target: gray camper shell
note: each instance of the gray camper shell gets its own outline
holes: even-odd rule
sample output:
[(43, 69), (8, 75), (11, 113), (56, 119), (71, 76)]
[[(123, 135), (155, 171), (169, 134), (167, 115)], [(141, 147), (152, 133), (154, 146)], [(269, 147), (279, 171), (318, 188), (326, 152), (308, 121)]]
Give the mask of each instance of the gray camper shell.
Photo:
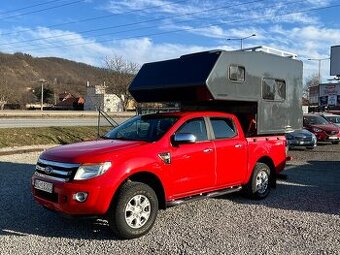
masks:
[(282, 134), (302, 127), (302, 62), (295, 59), (295, 55), (282, 53), (281, 56), (256, 50), (261, 47), (240, 51), (232, 51), (216, 50), (184, 55), (179, 58), (163, 61), (144, 64), (128, 89), (137, 102), (180, 102), (182, 111), (205, 110), (214, 110), (228, 112), (237, 115), (245, 131), (249, 116), (254, 116), (256, 123), (256, 135), (275, 134)]

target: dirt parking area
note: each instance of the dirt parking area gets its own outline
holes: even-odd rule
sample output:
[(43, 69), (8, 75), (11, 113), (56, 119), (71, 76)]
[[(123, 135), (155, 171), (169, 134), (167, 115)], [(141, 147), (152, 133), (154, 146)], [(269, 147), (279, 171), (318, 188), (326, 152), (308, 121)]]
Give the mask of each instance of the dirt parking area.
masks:
[(32, 153), (0, 156), (0, 254), (196, 254), (340, 254), (340, 145), (321, 145), (312, 151), (295, 150), (288, 153), (294, 158), (287, 166), (286, 177), (278, 181), (277, 188), (273, 190), (267, 199), (259, 201), (248, 200), (239, 194), (234, 194), (218, 198), (198, 201), (160, 211), (154, 227), (149, 234), (138, 239), (121, 241), (116, 239), (111, 233), (105, 220), (69, 220), (42, 208), (33, 201), (30, 190), (30, 178), (34, 171), (34, 165), (40, 153)]

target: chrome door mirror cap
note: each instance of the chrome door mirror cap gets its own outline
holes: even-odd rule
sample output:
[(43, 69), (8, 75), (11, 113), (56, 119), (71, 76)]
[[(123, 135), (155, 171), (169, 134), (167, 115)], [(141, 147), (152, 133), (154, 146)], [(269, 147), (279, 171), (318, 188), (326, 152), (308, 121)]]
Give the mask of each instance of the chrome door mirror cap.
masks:
[(174, 135), (172, 140), (173, 144), (177, 145), (182, 144), (184, 144), (195, 143), (197, 139), (196, 136), (190, 133), (183, 133), (179, 134), (176, 134)]

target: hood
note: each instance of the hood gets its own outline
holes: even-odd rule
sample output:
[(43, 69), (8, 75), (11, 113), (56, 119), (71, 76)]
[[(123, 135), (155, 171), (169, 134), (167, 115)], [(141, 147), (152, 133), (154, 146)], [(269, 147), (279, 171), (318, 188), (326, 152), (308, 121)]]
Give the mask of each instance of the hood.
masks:
[(325, 124), (321, 125), (310, 125), (311, 128), (318, 128), (327, 132), (334, 131), (339, 131), (339, 129), (336, 125), (330, 124)]
[(43, 159), (59, 162), (70, 163), (88, 163), (103, 162), (103, 160), (108, 160), (107, 154), (110, 154), (109, 158), (111, 158), (118, 154), (118, 151), (123, 150), (134, 148), (142, 145), (147, 144), (147, 142), (141, 141), (134, 141), (112, 140), (100, 140), (90, 141), (78, 143), (67, 145), (63, 145), (46, 150), (46, 151), (39, 157)]
[(295, 137), (304, 138), (310, 137), (313, 136), (313, 135), (314, 134), (309, 131), (305, 129), (301, 129), (303, 130), (297, 130), (291, 133), (288, 133), (291, 135)]

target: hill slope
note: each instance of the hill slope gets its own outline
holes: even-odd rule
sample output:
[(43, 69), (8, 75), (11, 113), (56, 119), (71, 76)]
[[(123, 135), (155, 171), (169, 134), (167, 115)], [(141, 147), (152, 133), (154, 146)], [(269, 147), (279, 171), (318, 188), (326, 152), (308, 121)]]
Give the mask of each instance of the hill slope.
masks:
[(70, 92), (78, 96), (80, 95), (84, 96), (86, 84), (87, 80), (92, 84), (97, 84), (102, 83), (102, 77), (104, 77), (105, 69), (100, 68), (60, 58), (50, 57), (46, 57), (40, 58), (20, 53), (10, 54), (0, 53), (0, 91), (10, 90), (12, 93), (10, 98), (10, 103), (19, 103), (22, 105), (33, 100), (32, 95), (28, 88), (34, 89), (40, 85), (39, 79), (45, 79), (46, 83), (45, 84), (57, 94), (66, 91)]

